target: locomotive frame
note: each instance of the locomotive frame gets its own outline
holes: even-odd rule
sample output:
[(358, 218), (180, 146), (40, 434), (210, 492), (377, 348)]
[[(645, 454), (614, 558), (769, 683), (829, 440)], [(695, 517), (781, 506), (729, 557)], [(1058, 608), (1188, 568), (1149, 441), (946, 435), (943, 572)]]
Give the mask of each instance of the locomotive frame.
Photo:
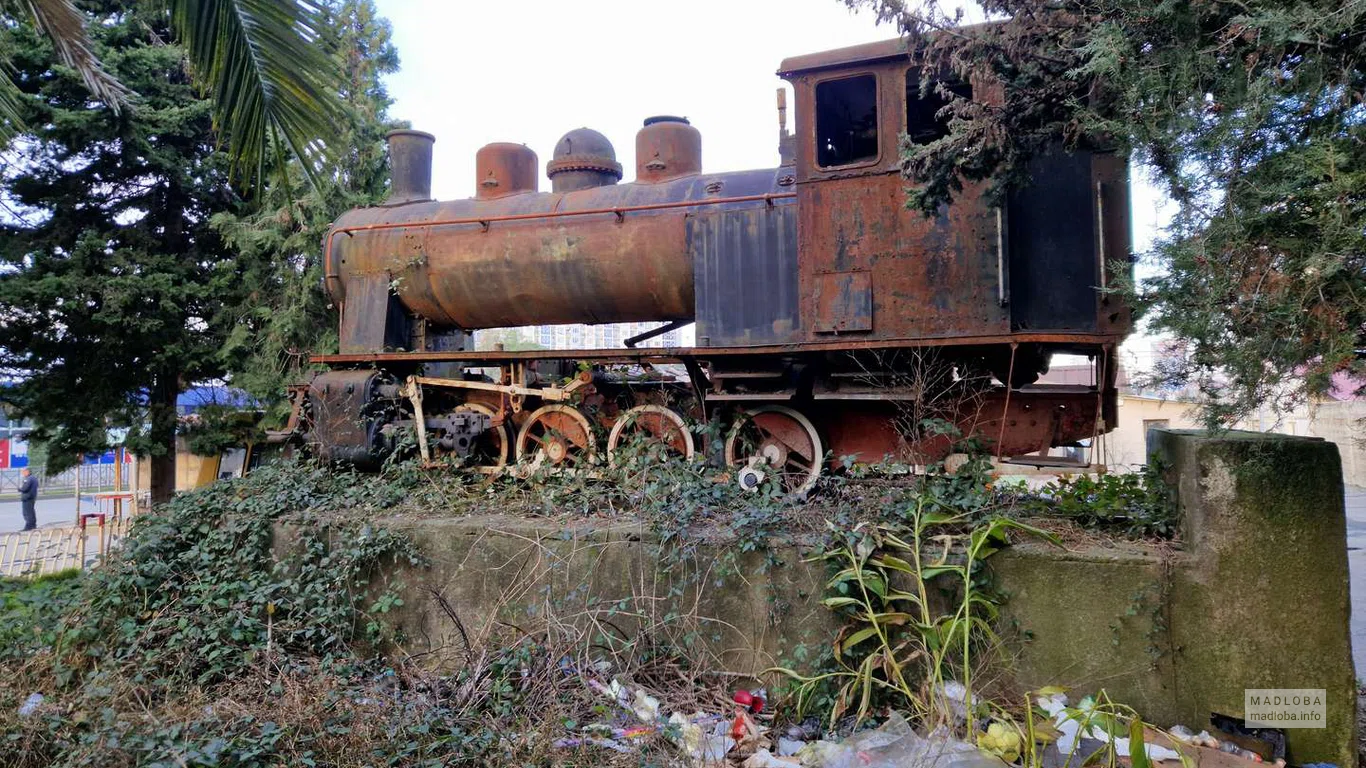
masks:
[[(637, 179), (626, 185), (607, 139), (585, 128), (565, 135), (548, 167), (554, 191), (540, 192), (535, 154), (518, 145), (494, 144), (479, 151), (476, 199), (442, 204), (430, 199), (431, 136), (408, 130), (391, 134), (392, 193), (385, 205), (348, 212), (324, 238), (325, 283), (340, 311), (341, 353), (312, 357), (332, 369), (297, 389), (289, 433), (303, 436), (324, 457), (372, 467), (386, 455), (394, 426), (413, 425), (424, 460), (448, 451), (490, 468), (519, 464), (573, 466), (595, 461), (604, 434), (609, 457), (630, 433), (640, 433), (682, 456), (697, 453), (684, 417), (730, 424), (721, 457), (747, 489), (776, 477), (788, 491), (803, 492), (838, 458), (933, 460), (949, 451), (951, 439), (905, 423), (904, 414), (930, 402), (965, 435), (984, 437), (999, 458), (1049, 464), (1048, 449), (1099, 436), (1116, 423), (1115, 351), (1130, 328), (1130, 311), (1110, 288), (1114, 266), (1130, 263), (1127, 163), (1110, 152), (1055, 152), (1034, 160), (1030, 181), (994, 206), (982, 184), (966, 185), (954, 203), (931, 219), (906, 209), (898, 141), (931, 141), (943, 130), (940, 98), (920, 90), (921, 73), (902, 39), (789, 58), (778, 70), (796, 95), (795, 133), (787, 132), (783, 91), (779, 90), (779, 168), (725, 173), (701, 172), (700, 134), (680, 118), (651, 118), (637, 137)], [(469, 349), (472, 329), (518, 325), (631, 320), (697, 323), (695, 347), (618, 349), (483, 351)], [(1085, 354), (1094, 364), (1090, 385), (1035, 384), (1055, 353)], [(949, 86), (969, 98), (1000, 104), (1000, 88), (978, 81)], [(629, 366), (646, 375), (625, 378), (610, 366)]]

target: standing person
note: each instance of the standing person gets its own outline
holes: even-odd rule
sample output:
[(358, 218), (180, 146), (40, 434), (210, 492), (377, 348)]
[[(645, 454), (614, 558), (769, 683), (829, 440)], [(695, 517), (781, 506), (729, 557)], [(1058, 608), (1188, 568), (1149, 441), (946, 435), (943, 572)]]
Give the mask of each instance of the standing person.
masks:
[(32, 474), (30, 469), (26, 467), (21, 470), (21, 481), (19, 487), (20, 497), (24, 522), (24, 531), (33, 530), (37, 527), (36, 522), (36, 501), (38, 493), (38, 481)]

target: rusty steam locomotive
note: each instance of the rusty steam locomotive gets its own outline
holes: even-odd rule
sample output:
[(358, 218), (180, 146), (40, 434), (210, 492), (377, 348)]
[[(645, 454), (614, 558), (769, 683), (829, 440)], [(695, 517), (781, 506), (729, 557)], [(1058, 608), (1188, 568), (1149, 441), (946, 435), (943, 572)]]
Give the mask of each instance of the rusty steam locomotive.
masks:
[[(724, 460), (746, 488), (774, 479), (790, 491), (805, 491), (832, 458), (940, 457), (949, 449), (948, 439), (905, 417), (934, 404), (936, 416), (987, 440), (999, 457), (1023, 457), (1097, 436), (1115, 423), (1115, 350), (1130, 327), (1130, 312), (1108, 288), (1113, 263), (1127, 263), (1130, 234), (1126, 160), (1109, 152), (1057, 152), (1035, 160), (1030, 181), (997, 206), (972, 185), (934, 219), (906, 209), (898, 142), (931, 141), (945, 130), (938, 95), (921, 95), (921, 75), (901, 39), (786, 59), (778, 72), (795, 94), (795, 131), (788, 133), (783, 91), (779, 92), (779, 168), (719, 173), (702, 171), (702, 134), (683, 117), (652, 117), (637, 134), (635, 180), (626, 184), (609, 140), (591, 129), (572, 130), (559, 141), (547, 166), (551, 192), (538, 191), (538, 156), (522, 144), (495, 143), (478, 150), (474, 198), (440, 203), (430, 196), (432, 135), (406, 130), (390, 134), (391, 195), (383, 205), (350, 211), (335, 222), (325, 239), (325, 282), (340, 313), (340, 353), (314, 357), (331, 369), (298, 388), (295, 431), (326, 458), (373, 467), (391, 450), (395, 425), (414, 426), (424, 457), (453, 453), (490, 468), (517, 462), (568, 467), (605, 459), (633, 434), (686, 457), (697, 451), (688, 418), (722, 422)], [(619, 349), (475, 351), (471, 334), (478, 329), (565, 323), (695, 322), (696, 347), (638, 348), (639, 337)], [(1093, 363), (1090, 383), (1047, 386), (1036, 383), (1054, 352), (1086, 355)], [(954, 86), (961, 95), (990, 102), (1000, 91), (977, 83)], [(989, 382), (962, 398), (970, 381)]]

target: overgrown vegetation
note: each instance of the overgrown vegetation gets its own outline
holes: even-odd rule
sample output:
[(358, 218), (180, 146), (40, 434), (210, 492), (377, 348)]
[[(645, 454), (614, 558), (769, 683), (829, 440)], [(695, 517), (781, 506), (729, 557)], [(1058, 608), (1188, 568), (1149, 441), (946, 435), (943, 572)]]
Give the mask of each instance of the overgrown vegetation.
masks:
[[(832, 481), (811, 504), (797, 504), (773, 486), (745, 494), (726, 473), (700, 464), (665, 459), (647, 446), (632, 446), (598, 474), (492, 479), (469, 473), (435, 472), (395, 460), (380, 475), (359, 475), (289, 459), (184, 496), (139, 522), (115, 559), (83, 575), (0, 585), (0, 668), (9, 680), (0, 691), (0, 727), (16, 766), (135, 765), (269, 766), (274, 765), (679, 765), (678, 734), (665, 727), (634, 739), (630, 756), (592, 746), (619, 706), (601, 693), (614, 679), (649, 686), (679, 710), (724, 711), (732, 681), (706, 648), (714, 639), (689, 612), (697, 590), (728, 574), (748, 576), (781, 563), (777, 539), (820, 543), (841, 568), (832, 585), (851, 626), (808, 660), (868, 673), (822, 700), (852, 714), (882, 716), (890, 705), (926, 719), (944, 710), (944, 685), (972, 679), (990, 656), (994, 602), (980, 563), (1025, 524), (1002, 516), (1019, 506), (1014, 495), (994, 489), (981, 461), (916, 477), (889, 471)], [(422, 572), (424, 558), (402, 534), (375, 522), (416, 516), (490, 513), (549, 516), (640, 518), (660, 540), (657, 572), (680, 577), (642, 599), (654, 612), (643, 620), (638, 603), (592, 604), (574, 620), (545, 615), (530, 624), (464, 638), (440, 657), (455, 672), (437, 673), (426, 659), (405, 659), (406, 640), (388, 618), (405, 608), (393, 579)], [(705, 569), (690, 569), (704, 540), (734, 542)], [(45, 697), (32, 713), (17, 714), (34, 691)], [(1005, 721), (1007, 709), (984, 707), (977, 716)], [(918, 644), (900, 645), (907, 632)]]
[[(776, 670), (796, 679), (799, 714), (806, 698), (830, 682), (838, 686), (828, 714), (832, 726), (852, 708), (856, 723), (890, 702), (909, 711), (930, 730), (941, 725), (953, 726), (955, 704), (963, 711), (966, 733), (975, 733), (975, 713), (961, 700), (948, 695), (946, 685), (956, 682), (971, 693), (975, 667), (983, 666), (979, 652), (994, 653), (1001, 640), (991, 626), (998, 607), (983, 584), (982, 566), (987, 557), (1007, 544), (1006, 530), (1016, 529), (1057, 542), (1046, 532), (1004, 517), (994, 517), (973, 525), (968, 514), (944, 508), (935, 499), (921, 496), (901, 524), (858, 525), (851, 532), (836, 531), (837, 543), (826, 548), (817, 558), (831, 562), (836, 571), (827, 586), (833, 594), (822, 601), (847, 619), (832, 647), (837, 670), (808, 676), (791, 669)], [(948, 587), (949, 598), (931, 599), (932, 582)]]
[(1028, 513), (1044, 516), (1059, 516), (1070, 519), (1087, 528), (1116, 532), (1138, 537), (1172, 538), (1177, 535), (1178, 513), (1174, 490), (1161, 477), (1164, 469), (1159, 458), (1153, 457), (1139, 471), (1131, 473), (1094, 475), (1086, 474), (1063, 476), (1043, 486), (1036, 492), (1022, 491), (1022, 505)]

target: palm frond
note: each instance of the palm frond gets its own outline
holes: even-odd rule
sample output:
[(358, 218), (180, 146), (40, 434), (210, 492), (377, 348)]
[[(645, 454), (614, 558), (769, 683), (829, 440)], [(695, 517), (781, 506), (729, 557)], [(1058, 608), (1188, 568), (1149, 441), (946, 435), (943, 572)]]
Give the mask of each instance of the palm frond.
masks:
[(4, 63), (0, 60), (0, 151), (14, 136), (19, 133), (22, 123), (20, 112), (21, 100), (21, 93), (7, 72)]
[(79, 73), (91, 94), (117, 112), (126, 101), (128, 91), (118, 80), (104, 70), (93, 49), (93, 45), (86, 28), (86, 15), (70, 0), (17, 0), (17, 4), (31, 15), (36, 25), (50, 40), (60, 61)]
[(216, 127), (225, 138), (233, 163), (234, 175), (247, 184), (261, 178), (268, 153), (282, 153), (285, 146), (298, 156), (310, 177), (316, 181), (316, 161), (330, 151), (329, 143), (344, 115), (338, 94), (341, 74), (318, 38), (325, 21), (321, 7), (307, 0), (168, 0), (172, 25), (179, 42), (184, 45), (195, 73), (213, 96)]

